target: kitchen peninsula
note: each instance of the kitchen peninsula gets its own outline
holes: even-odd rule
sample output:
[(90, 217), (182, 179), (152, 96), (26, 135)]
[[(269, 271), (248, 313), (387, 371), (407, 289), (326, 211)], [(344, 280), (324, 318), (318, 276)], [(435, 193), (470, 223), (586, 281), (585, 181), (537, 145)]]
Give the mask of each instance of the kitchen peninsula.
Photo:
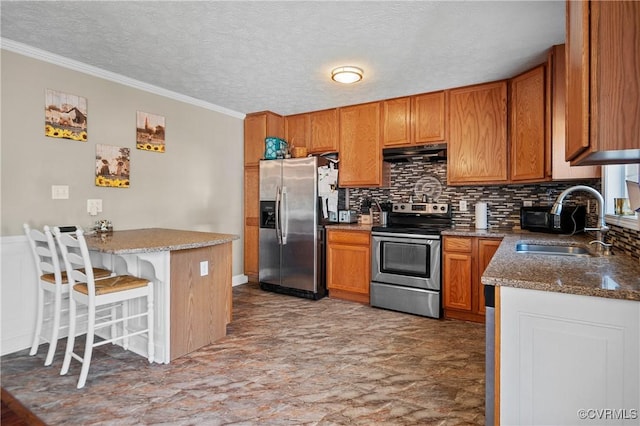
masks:
[[(513, 234), (505, 236), (482, 277), (482, 284), (495, 287), (495, 392), (487, 392), (487, 401), (494, 400), (495, 418), (502, 424), (578, 424), (593, 413), (590, 409), (610, 409), (617, 417), (599, 417), (600, 424), (637, 424), (640, 395), (640, 267), (636, 259), (620, 254), (605, 256), (595, 253), (586, 236), (563, 237), (546, 234)], [(544, 254), (518, 253), (517, 245), (524, 242), (528, 244), (586, 247), (590, 255), (570, 256)]]
[[(240, 239), (237, 235), (158, 228), (142, 229), (117, 231), (87, 235), (87, 243), (90, 250), (99, 253), (105, 265), (118, 271), (125, 266), (129, 273), (154, 281), (156, 362), (167, 363), (174, 359), (226, 336), (226, 326), (231, 320), (232, 240)], [(138, 353), (146, 353), (145, 342), (138, 335), (130, 343), (130, 349)], [(136, 309), (135, 305), (129, 309)]]

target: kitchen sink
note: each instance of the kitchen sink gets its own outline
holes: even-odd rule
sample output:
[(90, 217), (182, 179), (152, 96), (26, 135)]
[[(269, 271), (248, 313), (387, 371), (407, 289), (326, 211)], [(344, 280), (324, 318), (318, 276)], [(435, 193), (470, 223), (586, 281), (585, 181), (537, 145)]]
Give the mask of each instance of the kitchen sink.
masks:
[(519, 242), (516, 246), (516, 252), (521, 253), (539, 254), (548, 255), (581, 257), (588, 257), (592, 256), (589, 250), (580, 246), (536, 244), (531, 243)]

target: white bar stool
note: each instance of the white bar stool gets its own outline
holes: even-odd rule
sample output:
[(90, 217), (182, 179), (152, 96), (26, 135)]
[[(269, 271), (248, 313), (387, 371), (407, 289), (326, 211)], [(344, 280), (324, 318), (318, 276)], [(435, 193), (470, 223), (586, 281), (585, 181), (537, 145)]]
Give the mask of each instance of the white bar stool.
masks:
[[(37, 287), (37, 309), (34, 336), (29, 355), (35, 355), (42, 341), (48, 342), (49, 346), (44, 365), (48, 366), (52, 364), (60, 332), (69, 326), (60, 324), (63, 313), (68, 313), (68, 305), (63, 305), (63, 301), (67, 301), (69, 290), (67, 275), (61, 266), (53, 236), (48, 226), (44, 226), (44, 232), (36, 229), (31, 229), (27, 223), (23, 227), (30, 246), (35, 265), (38, 282)], [(100, 268), (95, 268), (92, 273), (96, 279), (111, 276), (111, 271)], [(42, 331), (44, 322), (50, 330), (46, 337)], [(49, 314), (45, 319), (45, 309)]]
[[(82, 363), (77, 389), (84, 387), (88, 373), (92, 355), (93, 348), (99, 346), (121, 340), (127, 341), (129, 337), (146, 334), (147, 340), (147, 357), (150, 363), (154, 361), (154, 318), (153, 283), (147, 280), (129, 275), (118, 275), (96, 281), (92, 271), (91, 259), (82, 228), (77, 228), (76, 235), (61, 233), (59, 228), (55, 228), (54, 232), (57, 238), (65, 264), (71, 287), (69, 296), (70, 300), (70, 327), (61, 375), (67, 374), (70, 366), (71, 358), (75, 359)], [(101, 319), (96, 316), (97, 309), (115, 304), (125, 304), (130, 301), (142, 297), (146, 297), (148, 309), (144, 312), (129, 314), (124, 314), (116, 318)], [(76, 317), (77, 304), (86, 305), (88, 309), (87, 332), (84, 353), (83, 357), (74, 352)], [(122, 327), (123, 332), (119, 336), (112, 333), (109, 339), (94, 342), (96, 330), (105, 327), (109, 327), (113, 330), (114, 324), (123, 324), (133, 319), (146, 317), (146, 328), (129, 331), (126, 327)], [(122, 310), (127, 313), (127, 308)]]

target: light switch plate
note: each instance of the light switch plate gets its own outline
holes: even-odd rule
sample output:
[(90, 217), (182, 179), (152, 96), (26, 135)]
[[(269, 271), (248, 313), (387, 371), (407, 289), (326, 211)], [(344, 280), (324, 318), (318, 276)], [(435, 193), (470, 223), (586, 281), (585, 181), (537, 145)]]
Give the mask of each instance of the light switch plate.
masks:
[(526, 207), (531, 207), (533, 204), (534, 203), (530, 200), (526, 200), (523, 202), (523, 206)]
[(88, 199), (87, 202), (87, 212), (91, 214), (91, 215), (95, 215), (98, 213), (102, 212), (102, 199)]
[(51, 189), (52, 191), (52, 199), (69, 199), (69, 187), (66, 185), (52, 185)]
[(459, 205), (459, 209), (461, 212), (465, 212), (468, 211), (467, 201), (465, 200), (460, 200)]
[(200, 276), (204, 276), (208, 275), (208, 261), (201, 261), (200, 264)]

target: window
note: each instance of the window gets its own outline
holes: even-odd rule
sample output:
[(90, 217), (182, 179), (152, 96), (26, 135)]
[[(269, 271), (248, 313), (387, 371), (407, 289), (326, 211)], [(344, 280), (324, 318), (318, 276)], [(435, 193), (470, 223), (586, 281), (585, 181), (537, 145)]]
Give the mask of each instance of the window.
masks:
[(627, 190), (626, 181), (629, 180), (635, 182), (640, 182), (640, 164), (628, 164), (626, 165), (613, 165), (603, 166), (603, 181), (602, 185), (605, 202), (605, 214), (607, 223), (636, 230), (640, 230), (640, 215), (636, 213), (625, 215), (616, 214), (614, 202), (614, 198), (630, 198)]

